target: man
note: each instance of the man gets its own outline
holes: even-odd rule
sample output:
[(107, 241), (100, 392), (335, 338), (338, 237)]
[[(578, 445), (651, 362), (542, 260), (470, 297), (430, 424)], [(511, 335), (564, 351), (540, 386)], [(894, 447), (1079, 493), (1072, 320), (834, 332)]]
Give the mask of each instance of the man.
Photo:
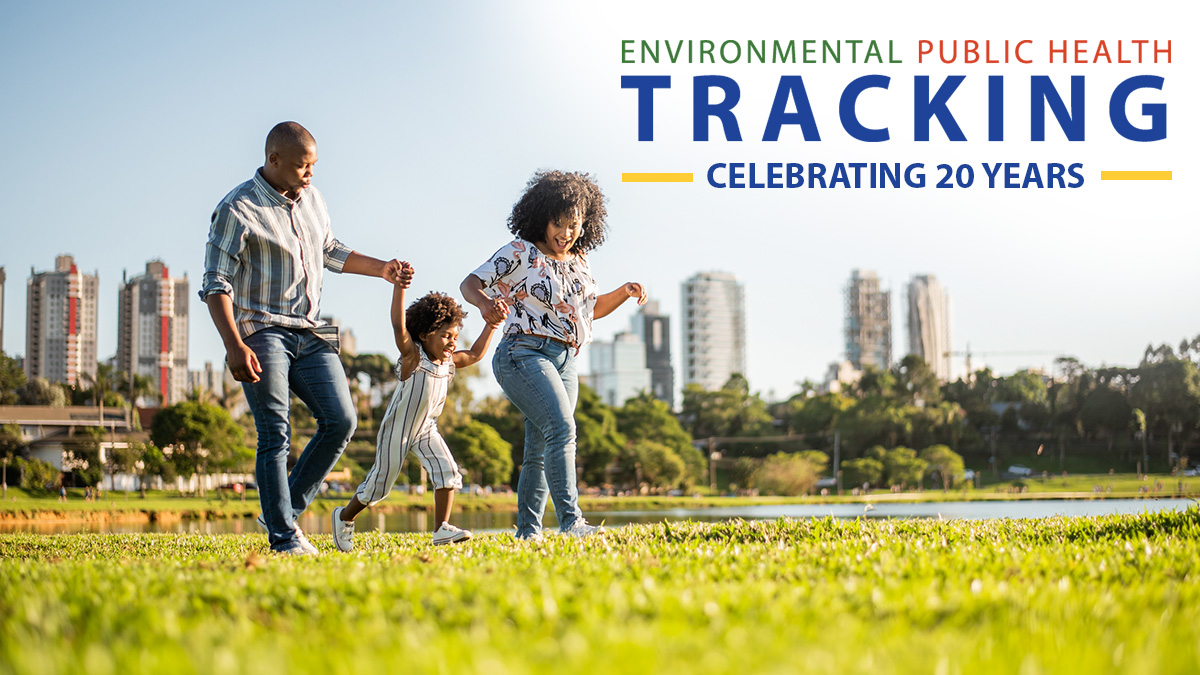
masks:
[[(310, 184), (317, 155), (315, 139), (300, 123), (282, 122), (267, 134), (265, 163), (252, 178), (226, 195), (213, 213), (205, 258), (205, 271), (201, 292), (226, 348), (226, 362), (235, 379), (242, 383), (258, 431), (256, 474), (264, 523), (273, 552), (314, 555), (316, 551), (296, 525), (296, 518), (307, 508), (346, 446), (356, 426), (356, 415), (336, 348), (336, 330), (319, 319), (323, 269), (383, 278), (393, 284), (411, 279), (411, 270), (396, 260), (383, 261), (354, 252), (333, 237), (323, 196)], [(287, 468), (290, 436), (289, 389), (309, 407), (319, 426), (289, 476)]]

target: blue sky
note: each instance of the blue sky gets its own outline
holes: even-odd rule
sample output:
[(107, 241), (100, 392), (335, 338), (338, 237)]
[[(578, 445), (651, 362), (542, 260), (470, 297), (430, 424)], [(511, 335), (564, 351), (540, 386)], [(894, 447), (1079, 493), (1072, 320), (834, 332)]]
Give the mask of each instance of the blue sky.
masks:
[[(1015, 2), (984, 16), (956, 4), (805, 7), (791, 2), (717, 3), (264, 3), (48, 3), (0, 5), (0, 134), (1, 264), (7, 268), (4, 351), (24, 353), (24, 287), (29, 268), (50, 269), (57, 253), (72, 252), (83, 270), (99, 271), (101, 358), (115, 352), (117, 283), (157, 257), (198, 286), (209, 214), (220, 198), (262, 163), (262, 138), (273, 123), (294, 118), (315, 133), (321, 154), (315, 179), (330, 205), (336, 236), (364, 254), (410, 260), (418, 270), (414, 291), (455, 290), (462, 277), (508, 239), (503, 219), (534, 169), (561, 168), (594, 172), (610, 200), (610, 240), (591, 261), (601, 289), (642, 280), (667, 312), (678, 318), (680, 282), (699, 270), (729, 270), (745, 282), (748, 307), (748, 373), (753, 389), (783, 397), (842, 355), (842, 289), (853, 267), (875, 269), (895, 293), (897, 357), (904, 347), (902, 287), (912, 274), (933, 273), (948, 287), (954, 306), (953, 343), (980, 351), (1044, 351), (1044, 356), (976, 358), (1001, 371), (1048, 364), (1060, 352), (1093, 364), (1135, 364), (1146, 345), (1197, 335), (1197, 206), (1183, 194), (1195, 182), (1197, 71), (1180, 3), (1146, 2), (1131, 17), (1127, 4), (1093, 3), (1086, 14)], [(722, 161), (761, 162), (1083, 162), (1087, 183), (1079, 190), (715, 190), (704, 184), (621, 184), (621, 171), (694, 171)], [(620, 65), (620, 39), (670, 39), (891, 39), (906, 62), (902, 66)], [(917, 39), (1173, 39), (1173, 64), (1130, 66), (947, 66), (915, 63)], [(1122, 140), (1107, 122), (1108, 97), (1116, 83), (1133, 74), (1162, 75), (1169, 108), (1169, 139), (1144, 145)], [(1069, 75), (1087, 76), (1088, 140), (1069, 144), (1052, 125), (1045, 144), (1028, 140), (1028, 75), (1050, 74), (1065, 93)], [(377, 280), (328, 275), (323, 308), (355, 329), (362, 351), (393, 352), (387, 316), (389, 288)], [(711, 74), (734, 76), (743, 89), (738, 111), (745, 142), (691, 142), (691, 76)], [(912, 142), (912, 77), (968, 76), (951, 104), (970, 141)], [(759, 141), (780, 74), (803, 74), (823, 140), (807, 144), (789, 129), (776, 144)], [(865, 94), (859, 107), (865, 124), (890, 127), (893, 141), (869, 145), (850, 139), (837, 123), (837, 97), (850, 79), (875, 72), (893, 76), (891, 89)], [(618, 85), (623, 74), (671, 74), (673, 87), (656, 95), (656, 141), (637, 142), (635, 94)], [(1008, 141), (986, 143), (985, 77), (1006, 75)], [(191, 304), (191, 367), (224, 355), (201, 302)], [(1170, 169), (1172, 183), (1100, 183), (1101, 169)], [(596, 325), (600, 338), (627, 327), (631, 305)]]

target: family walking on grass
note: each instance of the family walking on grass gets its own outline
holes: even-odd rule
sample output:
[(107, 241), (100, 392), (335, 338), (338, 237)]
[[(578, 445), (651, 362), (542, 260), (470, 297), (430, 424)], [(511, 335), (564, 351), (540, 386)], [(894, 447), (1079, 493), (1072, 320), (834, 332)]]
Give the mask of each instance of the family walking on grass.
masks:
[[(540, 539), (547, 498), (553, 502), (561, 532), (574, 537), (597, 533), (580, 512), (576, 485), (574, 412), (578, 395), (577, 354), (591, 340), (593, 320), (608, 315), (631, 297), (646, 302), (644, 286), (631, 282), (599, 295), (586, 255), (603, 243), (607, 232), (605, 197), (587, 174), (552, 171), (534, 173), (507, 220), (513, 239), (465, 277), (459, 289), (465, 301), (478, 308), (486, 325), (470, 350), (455, 350), (466, 313), (450, 295), (431, 292), (405, 308), (415, 269), (409, 262), (377, 259), (352, 250), (333, 237), (324, 198), (311, 182), (318, 153), (314, 137), (295, 121), (277, 124), (267, 136), (264, 165), (222, 199), (212, 214), (201, 294), (225, 345), (227, 366), (244, 389), (257, 431), (256, 471), (264, 526), (273, 552), (301, 555), (318, 553), (296, 523), (345, 449), (356, 427), (356, 416), (340, 359), (337, 329), (318, 319), (324, 269), (376, 277), (393, 284), (390, 316), (400, 357), (395, 368), (399, 380), (378, 432), (375, 463), (349, 503), (333, 511), (333, 540), (340, 551), (352, 551), (355, 516), (388, 495), (408, 454), (413, 453), (434, 482), (436, 545), (470, 540), (472, 534), (449, 523), (454, 491), (462, 486), (458, 465), (436, 426), (454, 371), (482, 360), (497, 329), (503, 333), (492, 360), (493, 372), (507, 397), (525, 417), (525, 447), (518, 485), (517, 538)], [(310, 409), (318, 430), (288, 473), (290, 390)]]

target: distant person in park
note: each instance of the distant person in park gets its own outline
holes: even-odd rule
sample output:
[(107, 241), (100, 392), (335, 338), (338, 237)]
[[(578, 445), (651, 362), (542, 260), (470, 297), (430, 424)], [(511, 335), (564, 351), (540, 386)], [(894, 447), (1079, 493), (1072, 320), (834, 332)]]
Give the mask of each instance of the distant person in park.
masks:
[(504, 322), (504, 335), (492, 360), (496, 378), (509, 400), (523, 413), (525, 424), (524, 456), (518, 484), (517, 538), (540, 539), (546, 500), (552, 498), (561, 532), (573, 536), (589, 536), (598, 530), (585, 520), (579, 508), (575, 466), (576, 436), (574, 416), (578, 395), (577, 357), (580, 349), (591, 341), (593, 320), (608, 315), (632, 296), (644, 305), (647, 295), (641, 283), (627, 282), (608, 294), (598, 295), (586, 255), (604, 242), (607, 233), (605, 197), (588, 174), (551, 171), (535, 173), (508, 218), (508, 230), (516, 237), (461, 282), (460, 289), (465, 299), (479, 308), (488, 323)]
[[(205, 271), (200, 292), (226, 348), (226, 362), (235, 379), (242, 383), (258, 434), (256, 473), (262, 511), (260, 521), (267, 529), (271, 549), (279, 553), (312, 555), (318, 552), (296, 525), (297, 518), (308, 506), (347, 445), (356, 426), (356, 415), (338, 353), (337, 330), (319, 319), (324, 269), (381, 278), (395, 285), (411, 278), (398, 260), (382, 261), (351, 250), (333, 237), (325, 200), (311, 183), (318, 150), (313, 136), (297, 122), (282, 122), (267, 135), (264, 165), (220, 201), (213, 213), (205, 257)], [(311, 410), (318, 428), (289, 475), (287, 468), (290, 440), (290, 390)]]
[[(482, 359), (500, 322), (487, 323), (470, 350), (456, 351), (457, 340), (466, 315), (460, 305), (446, 294), (429, 293), (405, 309), (405, 290), (409, 284), (405, 280), (394, 287), (391, 308), (391, 319), (395, 341), (401, 353), (396, 369), (399, 382), (389, 403), (379, 429), (375, 462), (348, 505), (334, 509), (332, 516), (333, 539), (338, 549), (347, 552), (353, 549), (354, 518), (365, 509), (384, 499), (394, 486), (406, 457), (414, 452), (432, 481), (435, 498), (435, 528), (432, 536), (435, 546), (470, 540), (472, 533), (448, 523), (453, 504), (454, 491), (463, 487), (459, 468), (437, 427), (437, 419), (443, 409), (450, 383), (457, 369), (473, 365)], [(412, 268), (403, 263), (410, 277)]]

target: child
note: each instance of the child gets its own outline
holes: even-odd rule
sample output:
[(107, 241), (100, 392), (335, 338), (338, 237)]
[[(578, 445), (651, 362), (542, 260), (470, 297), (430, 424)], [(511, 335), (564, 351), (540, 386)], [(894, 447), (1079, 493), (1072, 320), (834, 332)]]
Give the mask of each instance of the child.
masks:
[[(436, 529), (433, 534), (433, 544), (441, 545), (470, 540), (472, 533), (449, 524), (448, 517), (452, 508), (454, 490), (463, 486), (457, 465), (437, 428), (436, 421), (443, 408), (450, 381), (457, 369), (473, 365), (482, 359), (498, 323), (488, 323), (470, 350), (455, 351), (456, 342), (466, 314), (453, 299), (443, 293), (429, 293), (404, 310), (405, 290), (409, 283), (401, 282), (394, 286), (391, 313), (394, 337), (402, 355), (396, 369), (400, 381), (389, 403), (378, 434), (376, 460), (367, 476), (347, 505), (334, 509), (332, 516), (333, 538), (338, 550), (345, 552), (351, 551), (355, 517), (366, 508), (384, 499), (394, 485), (406, 455), (414, 451), (434, 484)], [(402, 263), (410, 272), (412, 265)]]

